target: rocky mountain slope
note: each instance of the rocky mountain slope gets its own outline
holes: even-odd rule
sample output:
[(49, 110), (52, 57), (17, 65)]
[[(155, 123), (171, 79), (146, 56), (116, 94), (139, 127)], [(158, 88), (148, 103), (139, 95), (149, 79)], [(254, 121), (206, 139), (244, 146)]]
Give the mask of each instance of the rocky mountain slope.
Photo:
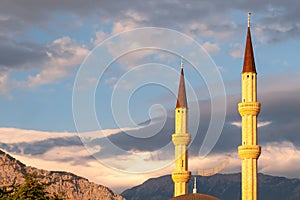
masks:
[[(198, 192), (211, 195), (219, 198), (223, 200), (241, 200), (241, 186), (240, 182), (241, 174), (239, 173), (237, 174), (219, 174), (209, 177), (205, 177), (197, 176), (197, 188)], [(300, 179), (289, 179), (282, 177), (278, 177), (260, 174), (258, 176), (259, 185), (258, 186), (259, 191), (258, 194), (258, 199), (287, 200), (300, 200)], [(127, 199), (134, 200), (146, 199), (149, 200), (165, 200), (171, 198), (173, 195), (173, 183), (170, 175), (166, 175), (158, 178), (153, 178), (148, 180), (142, 184), (132, 188), (124, 191), (121, 195)], [(189, 192), (191, 192), (193, 187), (193, 182), (189, 181)]]
[(46, 185), (46, 191), (52, 194), (54, 193), (58, 194), (62, 192), (65, 194), (66, 199), (75, 200), (125, 200), (122, 196), (114, 193), (107, 187), (90, 182), (86, 179), (67, 172), (51, 171), (43, 170), (28, 166), (25, 165), (4, 152), (0, 150), (0, 187), (11, 187), (15, 185), (23, 184), (25, 180), (25, 173), (35, 174), (38, 181)]

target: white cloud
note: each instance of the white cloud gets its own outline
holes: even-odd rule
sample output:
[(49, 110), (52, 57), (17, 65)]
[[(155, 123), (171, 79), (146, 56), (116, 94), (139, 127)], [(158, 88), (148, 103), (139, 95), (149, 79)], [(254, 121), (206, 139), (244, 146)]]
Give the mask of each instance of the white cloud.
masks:
[(73, 133), (67, 132), (48, 132), (32, 130), (28, 130), (13, 128), (0, 128), (0, 141), (3, 143), (14, 143), (29, 142), (33, 142), (40, 141), (52, 138), (71, 137), (73, 137), (77, 134)]
[(146, 13), (137, 12), (134, 10), (130, 10), (126, 11), (125, 15), (131, 18), (135, 21), (140, 22), (147, 20), (147, 18), (145, 14)]
[(233, 34), (236, 28), (236, 24), (231, 20), (222, 18), (224, 19), (221, 21), (216, 22), (214, 21), (218, 19), (212, 19), (211, 23), (218, 23), (218, 27), (222, 27), (223, 26), (227, 28), (222, 28), (222, 31), (219, 31), (211, 28), (209, 23), (205, 22), (204, 23), (200, 22), (195, 22), (185, 23), (188, 24), (183, 26), (185, 27), (182, 27), (182, 30), (187, 30), (188, 34), (194, 37), (209, 37), (215, 40), (223, 40), (231, 37)]
[(263, 127), (271, 124), (273, 122), (271, 121), (267, 121), (265, 122), (258, 122), (258, 127)]
[(10, 96), (9, 93), (9, 83), (8, 81), (9, 71), (5, 70), (5, 71), (0, 72), (0, 93), (7, 95), (8, 97)]
[(215, 171), (215, 173), (230, 173), (239, 172), (240, 170), (240, 164), (241, 162), (238, 155), (236, 150), (236, 152), (227, 152), (216, 154), (210, 155), (206, 157), (191, 157), (189, 161), (189, 167), (192, 172), (195, 173), (202, 170), (207, 171), (213, 171), (212, 169), (218, 168), (218, 166), (223, 165), (221, 170), (219, 171)]
[(93, 46), (95, 46), (99, 44), (105, 40), (107, 37), (108, 39), (108, 34), (107, 34), (101, 30), (99, 32), (98, 30), (95, 34), (95, 39), (91, 39), (91, 44), (92, 42)]
[(300, 150), (296, 147), (290, 142), (272, 142), (262, 146), (262, 152), (261, 156), (259, 160), (259, 170), (260, 172), (269, 174), (277, 176), (295, 177), (300, 178), (300, 168), (299, 170), (300, 162)]
[(229, 54), (230, 52), (230, 55), (234, 58), (242, 58), (243, 56), (244, 51), (243, 48), (244, 48), (242, 44), (238, 43), (236, 43), (232, 45)]
[(205, 42), (202, 46), (208, 53), (215, 53), (220, 51), (220, 46), (219, 48), (218, 44), (209, 42)]
[(53, 41), (49, 46), (52, 51), (48, 51), (48, 59), (43, 65), (42, 69), (39, 73), (34, 76), (29, 76), (26, 82), (26, 86), (30, 88), (35, 87), (46, 84), (52, 83), (57, 81), (64, 77), (79, 64), (83, 61), (84, 58), (88, 55), (89, 51), (86, 47), (78, 45), (75, 41), (68, 37), (63, 37)]
[[(112, 169), (106, 165), (104, 165), (99, 161), (91, 159), (82, 161), (80, 161), (81, 157), (82, 156), (90, 155), (84, 148), (78, 147), (74, 148), (72, 147), (62, 148), (64, 147), (51, 150), (42, 155), (37, 156), (14, 154), (10, 154), (14, 157), (28, 165), (49, 170), (59, 170), (68, 171), (87, 178), (96, 183), (105, 185), (120, 193), (124, 189), (143, 183), (147, 179), (171, 173), (174, 167), (173, 164), (167, 166), (163, 168), (158, 168), (161, 166), (161, 162), (169, 163), (173, 160), (149, 160), (150, 152), (145, 152), (138, 154), (123, 155), (119, 157), (114, 156), (106, 159), (105, 163), (110, 162), (119, 163), (120, 167), (124, 167), (124, 173), (118, 170)], [(300, 151), (292, 144), (288, 142), (283, 142), (279, 143), (268, 143), (262, 147), (262, 153), (259, 159), (258, 166), (260, 172), (277, 176), (279, 175), (289, 177), (299, 177)], [(241, 165), (241, 161), (238, 155), (237, 151), (210, 155), (204, 158), (196, 157), (190, 157), (189, 162), (189, 168), (193, 175), (200, 169), (209, 170), (219, 165), (227, 159), (229, 159), (228, 165), (218, 173), (235, 173), (240, 171)], [(146, 173), (131, 173), (125, 172), (127, 170), (143, 170), (146, 165), (151, 165), (150, 168), (157, 167), (157, 171)], [(135, 169), (125, 169), (128, 164), (135, 156), (136, 158)], [(60, 156), (64, 158), (73, 158), (73, 160), (67, 161), (63, 161)], [(144, 156), (144, 160), (140, 160), (140, 156)]]
[(140, 129), (143, 126), (140, 126), (136, 127), (128, 127), (113, 129), (108, 129), (96, 131), (92, 131), (88, 132), (80, 133), (80, 137), (86, 141), (87, 140), (89, 141), (97, 138), (106, 137), (123, 132), (131, 131)]
[[(93, 182), (107, 186), (117, 192), (121, 192), (123, 190), (136, 185), (140, 184), (146, 180), (153, 177), (164, 175), (170, 172), (172, 168), (165, 168), (159, 171), (148, 173), (129, 173), (110, 168), (106, 165), (103, 165), (100, 161), (92, 159), (79, 162), (80, 160), (80, 155), (85, 155), (84, 149), (78, 149), (81, 147), (78, 147), (75, 149), (80, 151), (78, 156), (78, 152), (71, 148), (55, 148), (57, 149), (38, 156), (23, 155), (6, 152), (27, 165), (35, 167), (42, 169), (58, 171), (67, 171), (86, 178)], [(115, 157), (110, 158), (111, 162), (117, 162), (121, 161), (126, 162), (126, 157), (124, 157), (121, 160)], [(67, 161), (60, 158), (60, 156), (67, 157), (64, 155), (68, 155), (67, 158), (73, 158), (73, 160)], [(135, 166), (142, 168), (145, 166), (138, 162)], [(155, 161), (151, 163), (155, 165)], [(64, 151), (59, 152), (59, 149)], [(78, 161), (75, 164), (74, 161)], [(151, 164), (150, 162), (147, 164)]]
[[(69, 159), (73, 161), (77, 161), (76, 158), (80, 160), (82, 157), (89, 156), (92, 154), (88, 151), (86, 149), (84, 146), (68, 146), (66, 147), (56, 147), (52, 148), (44, 154), (43, 155), (43, 159), (47, 160), (58, 161), (62, 161), (66, 159)], [(96, 150), (100, 150), (100, 148)]]
[(112, 35), (127, 31), (129, 31), (133, 29), (138, 27), (139, 25), (133, 21), (127, 20), (123, 20), (121, 21), (115, 22), (112, 30)]
[(240, 121), (238, 122), (231, 122), (231, 125), (233, 125), (237, 127), (242, 127), (242, 122)]
[[(259, 127), (263, 127), (271, 124), (273, 122), (271, 121), (267, 121), (263, 122), (258, 122), (257, 126)], [(230, 122), (232, 123), (230, 124), (240, 128), (241, 126), (242, 128), (242, 122), (241, 121), (237, 122), (238, 121), (234, 122)]]
[[(300, 178), (300, 171), (299, 167), (300, 163), (300, 150), (296, 147), (290, 142), (272, 142), (266, 144), (262, 146), (262, 151), (258, 161), (258, 172), (272, 175), (277, 176), (283, 176), (291, 178)], [(211, 155), (207, 157), (203, 158), (192, 157), (190, 160), (190, 168), (192, 172), (196, 172), (199, 169), (204, 169), (209, 170), (214, 168), (222, 163), (225, 159), (229, 159), (228, 165), (222, 170), (218, 173), (229, 173), (240, 172), (241, 166), (241, 161), (239, 156), (237, 150), (233, 152), (227, 152), (216, 154)]]
[[(1, 129), (0, 127), (0, 142), (5, 143), (11, 143), (34, 142), (41, 141), (49, 139), (58, 138), (62, 138), (78, 136), (78, 133), (74, 132), (49, 132), (45, 131), (29, 130), (14, 128), (6, 128), (2, 127)], [(79, 135), (85, 139), (92, 140), (97, 138), (106, 137), (116, 134), (122, 131), (126, 132), (127, 131), (136, 130), (142, 127), (125, 128), (127, 127), (120, 129), (107, 129), (99, 131), (93, 131), (81, 133)]]
[(78, 45), (75, 41), (68, 37), (63, 37), (55, 40), (47, 46), (48, 51), (46, 52), (47, 56), (47, 59), (40, 63), (36, 63), (40, 66), (32, 66), (32, 68), (37, 68), (38, 73), (32, 76), (31, 75), (27, 77), (27, 80), (22, 80), (10, 79), (9, 75), (13, 72), (18, 71), (27, 72), (21, 69), (4, 70), (0, 72), (0, 93), (1, 93), (10, 97), (9, 92), (13, 89), (30, 89), (35, 88), (42, 85), (54, 83), (69, 75), (83, 60), (87, 56), (90, 51), (84, 46)]

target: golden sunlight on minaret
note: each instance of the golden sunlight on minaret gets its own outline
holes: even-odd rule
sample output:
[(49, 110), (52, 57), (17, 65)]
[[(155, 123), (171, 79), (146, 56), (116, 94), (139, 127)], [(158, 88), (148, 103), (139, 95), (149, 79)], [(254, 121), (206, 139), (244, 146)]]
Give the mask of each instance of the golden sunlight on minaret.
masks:
[(246, 43), (244, 59), (244, 64), (242, 74), (242, 102), (238, 104), (238, 109), (240, 114), (242, 118), (242, 145), (238, 147), (238, 152), (242, 161), (242, 200), (257, 200), (257, 160), (260, 155), (261, 151), (261, 147), (257, 145), (257, 117), (259, 113), (260, 109), (260, 104), (257, 100), (256, 79), (256, 69), (254, 59), (253, 49), (251, 40), (250, 25), (250, 18), (251, 12), (248, 15), (248, 26)]
[(181, 63), (181, 71), (179, 87), (178, 94), (177, 102), (175, 112), (175, 132), (172, 136), (172, 140), (174, 144), (175, 148), (175, 169), (172, 173), (172, 178), (174, 182), (174, 197), (186, 194), (188, 193), (188, 181), (189, 183), (191, 173), (188, 169), (188, 151), (187, 147), (190, 142), (191, 136), (188, 132), (188, 118), (187, 120), (188, 113), (186, 93), (185, 88), (184, 76), (184, 72), (183, 57)]

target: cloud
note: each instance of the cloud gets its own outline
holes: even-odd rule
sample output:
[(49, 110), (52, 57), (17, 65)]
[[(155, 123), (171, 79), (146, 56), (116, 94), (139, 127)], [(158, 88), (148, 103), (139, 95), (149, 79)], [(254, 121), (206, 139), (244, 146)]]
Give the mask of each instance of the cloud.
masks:
[[(15, 61), (16, 60), (21, 59), (20, 61), (13, 63), (9, 63), (13, 66), (3, 63), (4, 68), (0, 73), (0, 82), (1, 80), (0, 92), (3, 94), (9, 95), (9, 91), (13, 89), (31, 89), (39, 86), (56, 82), (73, 72), (73, 71), (83, 60), (88, 54), (90, 52), (87, 47), (78, 45), (75, 41), (68, 37), (63, 37), (55, 40), (39, 53), (34, 57), (38, 57), (41, 55), (46, 55), (39, 58), (33, 58), (34, 52), (32, 54), (32, 49), (28, 49), (29, 47), (24, 48), (33, 55), (26, 56), (26, 54), (22, 54), (25, 60), (22, 60), (18, 54), (11, 53), (11, 54), (6, 56), (16, 57)], [(29, 75), (26, 80), (18, 80), (10, 75), (14, 72), (28, 72), (29, 69), (34, 69), (34, 68), (38, 69), (38, 73), (34, 75)], [(26, 63), (26, 59), (31, 60), (27, 62)], [(17, 47), (22, 48), (24, 47)]]
[(95, 35), (95, 40), (93, 37), (91, 40), (91, 44), (92, 42), (93, 46), (96, 46), (102, 42), (107, 38), (108, 38), (108, 36), (104, 31), (100, 30), (96, 32)]
[[(200, 39), (204, 37), (205, 38), (209, 38), (213, 40), (215, 40), (222, 41), (231, 37), (235, 33), (236, 29), (236, 24), (230, 20), (226, 17), (221, 21), (217, 21), (216, 17), (212, 17), (211, 19), (207, 19), (207, 21), (200, 21), (202, 20), (195, 22), (196, 21), (187, 22), (183, 23), (182, 29), (189, 35), (193, 36), (192, 37)], [(212, 24), (218, 24), (213, 26)]]
[[(190, 0), (183, 3), (163, 1), (153, 3), (147, 2), (133, 1), (129, 4), (124, 2), (102, 2), (94, 1), (85, 2), (83, 7), (81, 0), (76, 0), (71, 3), (68, 1), (43, 2), (33, 0), (27, 4), (16, 3), (13, 1), (4, 1), (0, 9), (1, 17), (0, 23), (3, 32), (8, 33), (23, 32), (33, 27), (40, 27), (47, 30), (47, 26), (59, 23), (54, 16), (61, 15), (71, 15), (77, 18), (94, 18), (99, 19), (105, 23), (118, 22), (131, 21), (135, 22), (140, 26), (154, 26), (179, 28), (183, 23), (188, 26), (182, 26), (183, 30), (200, 30), (200, 35), (224, 38), (235, 35), (232, 34), (240, 27), (232, 22), (232, 14), (241, 13), (245, 13), (245, 22), (246, 20), (246, 14), (249, 9), (260, 16), (254, 25), (260, 24), (262, 29), (262, 36), (264, 32), (271, 40), (278, 39), (286, 39), (283, 34), (288, 34), (289, 36), (298, 37), (299, 27), (298, 21), (299, 17), (299, 4), (295, 2), (291, 3), (283, 2), (279, 0), (272, 1), (272, 4), (265, 0), (258, 3), (246, 3), (231, 1), (227, 2), (213, 1), (205, 1), (198, 3)], [(270, 31), (280, 33), (270, 35)]]
[(144, 13), (139, 13), (138, 11), (132, 10), (127, 10), (125, 14), (127, 15), (125, 16), (127, 16), (133, 19), (133, 20), (139, 22), (148, 20), (147, 19), (147, 18)]
[(33, 142), (40, 141), (53, 138), (74, 137), (75, 133), (63, 132), (48, 132), (32, 130), (27, 130), (15, 128), (0, 128), (0, 139), (1, 143), (14, 143), (29, 142)]
[(32, 64), (37, 64), (42, 62), (46, 60), (47, 56), (46, 52), (48, 48), (40, 44), (38, 44), (34, 42), (24, 42), (16, 41), (6, 36), (0, 36), (0, 67), (3, 69), (7, 69), (11, 68), (16, 69), (22, 68), (25, 69), (29, 69), (33, 68)]
[[(74, 140), (69, 140), (69, 144), (62, 142), (67, 140), (67, 138), (74, 138), (74, 133), (56, 132), (48, 132), (29, 130), (25, 130), (13, 128), (1, 128), (0, 133), (1, 148), (8, 152), (15, 158), (28, 165), (43, 169), (52, 170), (68, 171), (87, 178), (91, 181), (108, 186), (119, 192), (135, 184), (139, 184), (151, 177), (167, 174), (166, 169), (164, 169), (150, 173), (137, 173), (133, 174), (125, 171), (144, 170), (145, 165), (151, 168), (158, 166), (161, 166), (160, 162), (167, 162), (165, 161), (152, 162), (151, 156), (153, 156), (151, 152), (141, 152), (133, 151), (126, 155), (117, 155), (101, 160), (97, 160), (92, 157), (93, 153), (80, 143), (75, 143)], [(109, 129), (103, 131), (106, 136), (113, 135), (119, 133), (120, 129)], [(82, 133), (82, 135), (87, 134), (92, 140), (94, 136), (99, 138), (99, 132), (91, 132), (87, 133)], [(122, 164), (123, 168), (113, 169), (111, 166), (117, 166)], [(101, 151), (101, 147), (99, 144), (97, 151)], [(34, 153), (35, 149), (39, 150), (39, 153)], [(136, 162), (136, 164), (132, 166), (132, 161)], [(17, 151), (16, 148), (21, 149), (21, 151)], [(140, 159), (141, 155), (144, 159)], [(123, 173), (120, 169), (124, 169)], [(126, 130), (130, 130), (128, 127)]]
[(205, 50), (209, 53), (215, 53), (220, 51), (220, 47), (216, 44), (214, 43), (206, 42), (202, 45)]
[(34, 76), (28, 77), (27, 86), (30, 88), (35, 87), (46, 84), (52, 83), (66, 76), (68, 72), (72, 72), (72, 70), (80, 64), (90, 51), (86, 47), (78, 45), (75, 41), (68, 37), (63, 37), (53, 41), (49, 46), (52, 51), (47, 52), (49, 60), (44, 63), (42, 69), (39, 73)]
[[(269, 121), (266, 121), (264, 122), (258, 122), (257, 126), (259, 127), (257, 128), (269, 125), (273, 122)], [(242, 128), (242, 123), (240, 122), (233, 122), (230, 124), (240, 128), (241, 126)]]
[[(68, 171), (87, 178), (93, 182), (107, 186), (118, 192), (142, 183), (147, 179), (171, 173), (174, 167), (173, 164), (171, 164), (163, 168), (160, 168), (156, 171), (148, 173), (129, 173), (116, 170), (102, 164), (102, 162), (94, 159), (85, 159), (85, 157), (90, 154), (83, 148), (76, 146), (77, 147), (55, 148), (50, 150), (44, 154), (35, 156), (9, 153), (14, 157), (28, 165), (49, 170), (55, 170)], [(262, 173), (278, 176), (278, 175), (292, 178), (299, 177), (300, 151), (292, 143), (286, 142), (280, 143), (268, 143), (262, 147), (262, 153), (259, 159), (258, 166), (258, 171)], [(218, 173), (232, 173), (239, 172), (241, 168), (241, 161), (237, 153), (237, 150), (209, 155), (208, 157), (202, 158), (195, 156), (189, 156), (189, 168), (193, 175), (200, 169), (204, 169), (208, 170), (214, 168), (226, 159), (229, 159), (229, 163)], [(140, 167), (142, 168), (148, 165), (157, 166), (161, 166), (160, 164), (161, 160), (152, 160), (147, 162), (148, 154), (144, 152), (145, 160), (137, 159), (135, 162), (136, 169)], [(107, 162), (120, 162), (119, 164), (125, 169), (128, 161), (133, 159), (131, 158), (137, 155), (130, 154), (117, 157), (110, 157)], [(171, 156), (162, 162), (167, 162), (172, 163)]]
[[(87, 178), (91, 181), (100, 184), (104, 185), (109, 187), (115, 191), (120, 193), (129, 187), (133, 186), (133, 184), (140, 184), (152, 175), (146, 174), (129, 174), (114, 170), (107, 167), (100, 162), (96, 160), (82, 160), (75, 165), (70, 161), (50, 160), (45, 157), (41, 156), (34, 156), (15, 154), (10, 154), (14, 157), (27, 165), (32, 166), (39, 168), (48, 170), (61, 171), (66, 171), (74, 173), (77, 175)], [(73, 153), (73, 158), (77, 157), (76, 153)], [(159, 174), (157, 173), (153, 176), (163, 175), (163, 173)], [(54, 157), (56, 155), (51, 155)]]
[[(263, 173), (272, 175), (277, 176), (283, 176), (291, 178), (300, 178), (299, 173), (299, 169), (297, 163), (300, 163), (300, 149), (298, 148), (290, 142), (270, 142), (262, 145), (262, 151), (258, 161), (258, 169), (259, 173)], [(207, 157), (203, 158), (195, 157), (191, 157), (190, 162), (190, 168), (192, 172), (196, 172), (199, 169), (203, 169), (207, 170), (212, 169), (216, 167), (221, 164), (224, 160), (229, 159), (229, 162), (225, 168), (217, 173), (229, 173), (240, 172), (241, 168), (241, 161), (239, 156), (237, 150), (231, 151), (214, 154), (212, 154)]]
[(262, 153), (259, 162), (259, 171), (273, 175), (291, 177), (295, 177), (300, 178), (299, 173), (300, 156), (300, 152), (299, 148), (294, 145), (293, 143), (289, 142), (272, 142), (274, 143), (269, 143), (263, 146), (262, 149)]
[(9, 88), (8, 83), (9, 85), (8, 81), (9, 71), (7, 70), (3, 71), (0, 71), (0, 93), (10, 96), (9, 93)]
[(231, 48), (229, 54), (230, 52), (230, 55), (234, 58), (241, 58), (243, 57), (244, 49), (243, 45), (239, 43), (234, 43), (236, 44), (233, 44)]
[[(74, 132), (51, 132), (34, 130), (30, 130), (15, 128), (9, 128), (1, 127), (0, 130), (0, 142), (5, 143), (32, 143), (40, 141), (42, 141), (50, 139), (69, 138), (71, 137), (78, 136), (78, 133)], [(88, 132), (80, 133), (81, 136), (86, 138), (90, 140), (97, 139), (95, 138), (108, 137), (117, 134), (123, 131), (125, 132), (127, 131), (131, 131), (138, 130), (143, 127), (141, 126), (142, 127), (127, 128), (127, 127), (120, 129), (107, 129), (96, 131), (92, 131)]]
[[(62, 146), (54, 147), (45, 152), (42, 156), (43, 156), (43, 159), (53, 161), (69, 161), (74, 164), (75, 164), (83, 160), (84, 160), (85, 157), (89, 157), (91, 156), (91, 152), (87, 151), (87, 150), (84, 146), (80, 145), (75, 145), (73, 146)], [(77, 155), (76, 156), (76, 157), (73, 156)]]
[(268, 9), (267, 13), (264, 18), (261, 19), (261, 23), (257, 23), (254, 29), (255, 33), (262, 44), (263, 43), (271, 43), (285, 41), (284, 36), (288, 35), (289, 39), (298, 39), (300, 31), (300, 26), (298, 22), (297, 24), (297, 20), (300, 16), (297, 11), (300, 6), (298, 3), (294, 3), (294, 7), (286, 5), (281, 5), (277, 7), (273, 4), (272, 8)]

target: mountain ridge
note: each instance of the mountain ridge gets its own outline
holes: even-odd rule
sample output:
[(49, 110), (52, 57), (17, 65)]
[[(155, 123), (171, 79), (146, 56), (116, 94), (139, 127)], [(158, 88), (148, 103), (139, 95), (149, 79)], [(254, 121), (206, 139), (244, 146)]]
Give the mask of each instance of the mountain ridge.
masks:
[[(209, 177), (197, 176), (197, 189), (198, 193), (206, 194), (214, 196), (223, 200), (241, 200), (241, 173), (236, 173), (234, 174), (217, 174)], [(258, 199), (287, 200), (296, 200), (300, 199), (300, 179), (296, 178), (290, 179), (283, 177), (272, 176), (259, 173), (258, 176)], [(127, 199), (134, 200), (144, 199), (151, 200), (165, 200), (173, 197), (173, 183), (170, 175), (165, 175), (163, 176), (149, 179), (143, 183), (139, 185), (133, 187), (122, 192), (121, 195)], [(191, 193), (193, 186), (193, 181), (189, 181), (188, 188), (189, 193)], [(194, 176), (190, 179), (193, 180)]]
[(98, 200), (124, 200), (124, 198), (120, 195), (113, 193), (112, 190), (107, 187), (90, 182), (85, 178), (81, 177), (69, 172), (59, 171), (51, 171), (35, 168), (36, 167), (27, 166), (7, 153), (0, 149), (0, 187), (15, 187), (13, 186), (24, 184), (26, 174), (34, 174), (39, 182), (44, 184), (46, 191), (51, 194), (55, 194), (64, 193), (66, 199), (75, 200), (80, 199), (85, 200), (89, 199)]

